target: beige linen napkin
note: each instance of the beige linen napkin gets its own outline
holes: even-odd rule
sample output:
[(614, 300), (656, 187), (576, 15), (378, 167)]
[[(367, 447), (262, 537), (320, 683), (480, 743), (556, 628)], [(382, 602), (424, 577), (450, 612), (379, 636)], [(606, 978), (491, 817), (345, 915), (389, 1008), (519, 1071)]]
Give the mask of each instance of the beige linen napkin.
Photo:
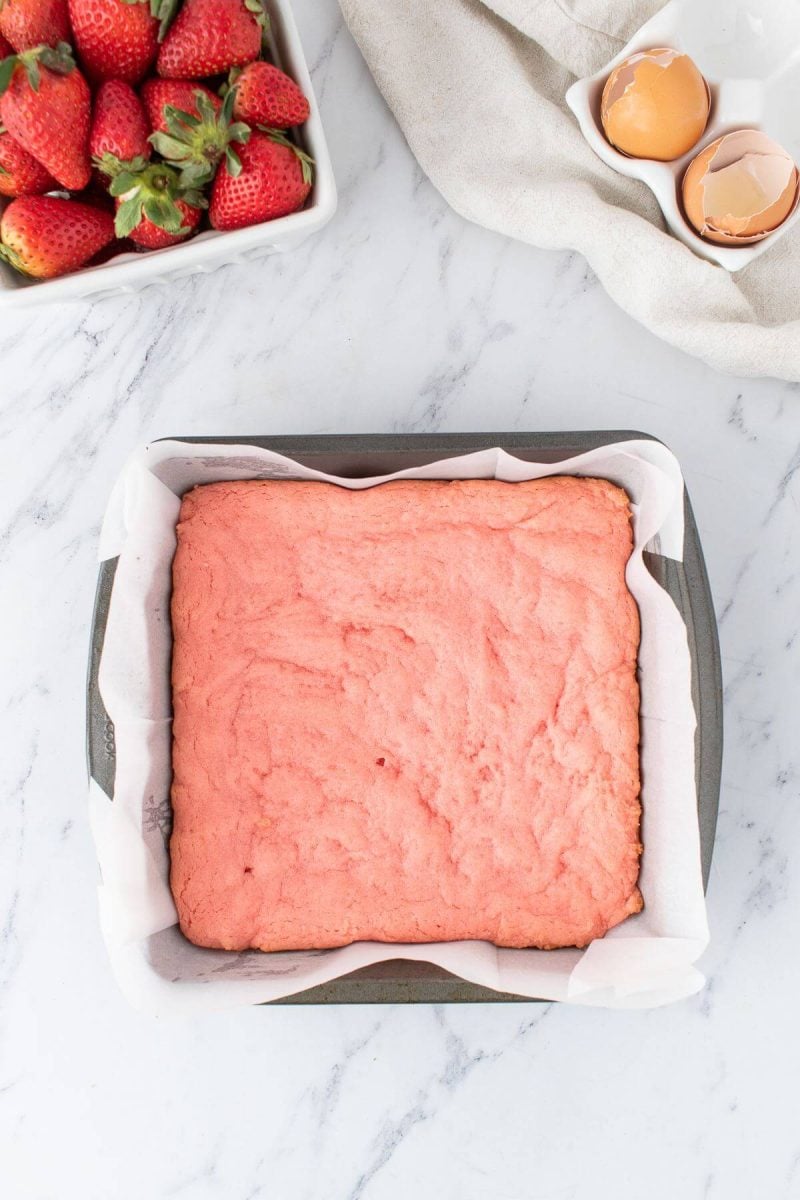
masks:
[(420, 164), (451, 206), (465, 218), (537, 246), (581, 251), (615, 302), (657, 335), (718, 368), (742, 375), (768, 375), (800, 382), (800, 224), (751, 265), (734, 276), (700, 259), (666, 232), (657, 202), (644, 184), (617, 175), (592, 154), (563, 98), (574, 78), (599, 70), (661, 6), (658, 0), (428, 0), (340, 0), (345, 19)]

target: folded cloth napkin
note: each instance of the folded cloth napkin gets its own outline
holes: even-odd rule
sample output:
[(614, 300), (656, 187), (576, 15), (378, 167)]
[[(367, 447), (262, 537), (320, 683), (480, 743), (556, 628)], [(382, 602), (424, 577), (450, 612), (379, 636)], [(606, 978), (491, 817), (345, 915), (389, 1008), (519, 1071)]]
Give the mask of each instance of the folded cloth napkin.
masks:
[(659, 0), (396, 0), (340, 0), (345, 19), (420, 164), (447, 201), (462, 217), (540, 247), (581, 251), (615, 302), (659, 336), (718, 368), (742, 375), (765, 375), (800, 381), (800, 223), (759, 259), (735, 275), (702, 260), (668, 234), (655, 199), (645, 185), (612, 172), (590, 150), (563, 98), (574, 78), (598, 71), (661, 6)]

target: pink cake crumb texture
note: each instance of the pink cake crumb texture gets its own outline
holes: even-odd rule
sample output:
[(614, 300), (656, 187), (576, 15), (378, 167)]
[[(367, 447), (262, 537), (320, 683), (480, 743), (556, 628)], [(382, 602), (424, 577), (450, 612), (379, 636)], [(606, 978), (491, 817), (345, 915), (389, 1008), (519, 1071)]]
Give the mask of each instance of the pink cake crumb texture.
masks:
[(408, 943), (480, 938), (504, 947), (582, 947), (639, 909), (638, 611), (624, 579), (632, 544), (629, 502), (624, 491), (603, 480), (557, 477), (522, 483), (397, 481), (359, 492), (317, 482), (249, 481), (200, 486), (183, 497), (173, 571), (174, 827), (171, 843), (171, 884), (183, 933), (197, 945), (228, 949), (323, 949), (362, 940)]

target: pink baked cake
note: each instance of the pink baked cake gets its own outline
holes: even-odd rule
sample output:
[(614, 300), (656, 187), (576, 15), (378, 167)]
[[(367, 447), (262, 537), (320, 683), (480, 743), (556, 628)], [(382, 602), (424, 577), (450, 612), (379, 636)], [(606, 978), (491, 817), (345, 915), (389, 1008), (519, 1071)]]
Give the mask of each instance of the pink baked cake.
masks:
[(197, 945), (228, 949), (323, 949), (362, 940), (405, 943), (480, 938), (505, 947), (582, 947), (639, 909), (638, 611), (624, 579), (633, 539), (626, 493), (604, 480), (559, 477), (522, 483), (397, 481), (358, 492), (317, 482), (253, 481), (202, 485), (184, 496), (177, 532), (172, 608), (174, 705), (172, 887), (183, 933)]

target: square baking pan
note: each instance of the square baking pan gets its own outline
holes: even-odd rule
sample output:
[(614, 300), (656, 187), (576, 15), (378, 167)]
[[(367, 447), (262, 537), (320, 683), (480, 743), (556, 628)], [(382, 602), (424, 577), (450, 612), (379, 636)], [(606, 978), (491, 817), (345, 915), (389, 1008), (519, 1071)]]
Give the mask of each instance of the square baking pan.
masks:
[[(500, 447), (526, 461), (554, 463), (608, 444), (633, 439), (657, 440), (642, 432), (610, 430), (572, 433), (487, 433), (483, 434), (194, 437), (169, 439), (193, 445), (232, 444), (266, 448), (323, 472), (353, 478), (381, 475), (490, 447)], [(685, 537), (683, 562), (645, 551), (645, 560), (652, 575), (671, 597), (685, 622), (692, 667), (692, 698), (697, 717), (696, 744), (696, 777), (703, 883), (708, 883), (718, 811), (722, 748), (722, 685), (717, 627), (705, 565), (690, 501), (685, 493)], [(433, 964), (397, 959), (371, 966), (274, 1002), (278, 1004), (534, 1002), (529, 998), (498, 992), (461, 980)], [(98, 677), (117, 559), (112, 557), (100, 565), (92, 627), (87, 692), (87, 751), (89, 775), (113, 802), (116, 763), (113, 726), (99, 692)]]

